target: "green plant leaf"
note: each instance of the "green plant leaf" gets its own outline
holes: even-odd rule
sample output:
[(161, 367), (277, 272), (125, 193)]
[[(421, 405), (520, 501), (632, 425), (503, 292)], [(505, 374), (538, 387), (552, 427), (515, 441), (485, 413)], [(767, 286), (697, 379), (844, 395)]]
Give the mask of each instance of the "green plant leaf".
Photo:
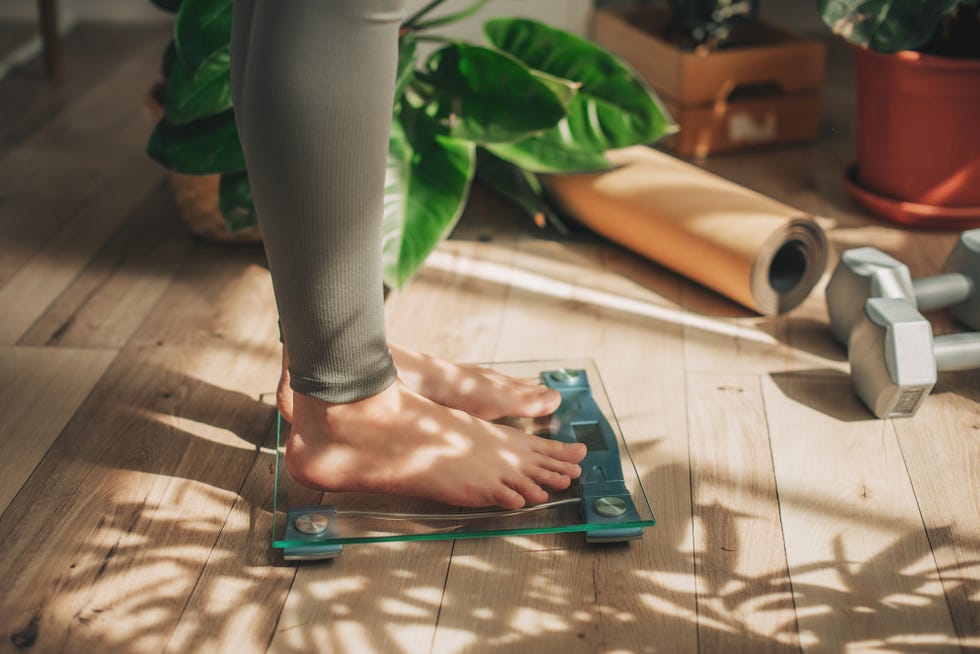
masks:
[(531, 69), (532, 74), (552, 91), (567, 111), (578, 91), (580, 84), (572, 81), (551, 75), (542, 71)]
[(191, 72), (194, 73), (214, 54), (227, 48), (230, 41), (232, 6), (231, 0), (183, 0), (178, 12), (175, 27), (175, 38), (178, 55)]
[(170, 122), (176, 126), (220, 113), (232, 107), (229, 66), (229, 52), (227, 47), (208, 58), (194, 74), (179, 58), (175, 64), (168, 81), (165, 110)]
[(256, 215), (247, 175), (244, 171), (237, 173), (228, 173), (221, 176), (219, 187), (219, 207), (229, 232), (233, 233), (257, 224)]
[(473, 143), (461, 141), (440, 133), (440, 125), (407, 103), (403, 103), (392, 124), (385, 190), (383, 253), (385, 283), (392, 288), (400, 288), (417, 270), (431, 251), (447, 236), (461, 215), (474, 173), (475, 161), (475, 147)]
[(429, 111), (449, 125), (449, 133), (452, 137), (482, 143), (507, 142), (553, 127), (565, 114), (565, 107), (548, 84), (535, 77), (527, 67), (509, 55), (484, 47), (461, 43), (454, 43), (435, 52), (427, 62), (426, 80), (434, 89)]
[(545, 221), (549, 222), (563, 235), (567, 235), (570, 231), (548, 204), (540, 181), (535, 174), (525, 171), (518, 166), (497, 157), (482, 147), (477, 149), (476, 177), (485, 185), (518, 207), (540, 227), (544, 226)]
[(852, 43), (865, 46), (882, 53), (892, 53), (918, 47), (926, 43), (936, 31), (944, 15), (952, 11), (959, 0), (818, 0), (818, 7), (825, 23), (836, 33)]
[(538, 173), (556, 173), (579, 172), (606, 169), (612, 167), (603, 151), (586, 150), (577, 146), (567, 135), (555, 130), (550, 130), (545, 133), (511, 143), (485, 144), (484, 147), (493, 154), (528, 171)]
[(188, 174), (235, 173), (246, 169), (233, 115), (230, 110), (215, 116), (182, 125), (173, 125), (165, 118), (158, 122), (148, 141), (147, 152), (149, 156), (169, 169)]
[[(501, 18), (489, 21), (484, 28), (488, 40), (496, 47), (512, 55), (533, 69), (580, 84), (568, 110), (568, 116), (554, 129), (535, 138), (547, 140), (540, 148), (549, 152), (560, 146), (597, 151), (653, 142), (675, 131), (676, 127), (659, 101), (646, 84), (618, 59), (592, 42), (536, 21), (514, 18)], [(535, 150), (528, 145), (527, 150)]]

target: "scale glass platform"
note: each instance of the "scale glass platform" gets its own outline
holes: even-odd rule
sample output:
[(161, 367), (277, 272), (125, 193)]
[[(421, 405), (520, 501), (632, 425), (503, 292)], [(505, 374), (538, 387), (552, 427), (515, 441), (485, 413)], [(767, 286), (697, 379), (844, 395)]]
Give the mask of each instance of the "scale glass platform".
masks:
[(583, 533), (587, 542), (600, 543), (629, 541), (642, 537), (643, 530), (656, 524), (653, 513), (594, 362), (589, 359), (497, 363), (482, 365), (512, 376), (538, 379), (562, 393), (562, 404), (552, 416), (532, 420), (508, 418), (498, 421), (545, 437), (586, 444), (588, 453), (582, 463), (582, 476), (563, 492), (551, 492), (549, 502), (516, 510), (464, 509), (431, 502), (367, 493), (322, 493), (302, 487), (293, 480), (285, 469), (284, 452), (288, 426), (280, 420), (277, 438), (272, 545), (288, 560), (314, 560), (340, 556), (344, 545), (400, 541), (416, 541), (576, 532)]

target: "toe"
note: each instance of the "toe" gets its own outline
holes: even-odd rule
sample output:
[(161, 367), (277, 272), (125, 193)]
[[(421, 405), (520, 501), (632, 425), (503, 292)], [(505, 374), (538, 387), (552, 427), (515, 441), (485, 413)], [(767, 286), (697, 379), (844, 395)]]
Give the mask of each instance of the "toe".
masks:
[(585, 456), (587, 452), (586, 446), (581, 443), (566, 443), (561, 441), (553, 440), (541, 437), (536, 437), (538, 439), (534, 444), (533, 448), (539, 453), (557, 460), (572, 463), (579, 463)]
[(521, 417), (533, 418), (546, 416), (555, 412), (559, 407), (561, 403), (561, 396), (556, 390), (545, 388), (541, 388), (528, 392), (524, 393), (520, 405), (521, 413)]
[(513, 482), (512, 487), (526, 499), (529, 504), (537, 504), (547, 501), (548, 497), (548, 493), (530, 479), (525, 477), (517, 480)]
[(569, 478), (570, 479), (577, 479), (582, 473), (581, 467), (577, 464), (548, 457), (543, 457), (538, 463), (539, 466), (550, 471)]
[(516, 417), (539, 418), (553, 414), (561, 404), (561, 396), (557, 391), (543, 387), (517, 388), (513, 389), (515, 396), (513, 400), (513, 406), (508, 413)]
[(526, 503), (525, 497), (520, 493), (513, 489), (502, 485), (493, 495), (493, 500), (495, 504), (506, 509), (518, 509), (523, 507)]
[(547, 488), (554, 490), (565, 490), (571, 485), (571, 478), (563, 474), (544, 468), (538, 468), (531, 473), (531, 478), (539, 484)]

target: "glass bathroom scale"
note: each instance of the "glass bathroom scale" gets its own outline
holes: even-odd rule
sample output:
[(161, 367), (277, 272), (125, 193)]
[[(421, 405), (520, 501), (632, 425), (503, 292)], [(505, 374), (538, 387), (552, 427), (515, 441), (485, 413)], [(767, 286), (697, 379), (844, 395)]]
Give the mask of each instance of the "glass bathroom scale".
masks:
[(562, 393), (562, 403), (553, 415), (535, 419), (505, 418), (497, 421), (544, 437), (586, 444), (587, 454), (581, 464), (582, 474), (566, 491), (551, 492), (548, 502), (515, 510), (457, 508), (429, 501), (365, 493), (323, 493), (300, 486), (287, 473), (284, 454), (288, 425), (278, 419), (274, 497), (273, 548), (281, 549), (286, 560), (315, 560), (340, 556), (345, 545), (399, 541), (414, 541), (580, 532), (588, 543), (608, 543), (641, 539), (644, 529), (655, 525), (653, 513), (597, 370), (591, 359), (578, 359), (482, 364), (514, 377), (535, 378)]

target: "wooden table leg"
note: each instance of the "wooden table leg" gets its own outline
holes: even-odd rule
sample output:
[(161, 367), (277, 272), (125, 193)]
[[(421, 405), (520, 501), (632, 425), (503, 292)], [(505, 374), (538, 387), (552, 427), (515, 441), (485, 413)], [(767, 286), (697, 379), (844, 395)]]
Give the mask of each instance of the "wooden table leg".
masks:
[(61, 64), (61, 49), (58, 29), (57, 6), (57, 0), (38, 0), (44, 62), (47, 75), (52, 78), (56, 77), (60, 74)]

